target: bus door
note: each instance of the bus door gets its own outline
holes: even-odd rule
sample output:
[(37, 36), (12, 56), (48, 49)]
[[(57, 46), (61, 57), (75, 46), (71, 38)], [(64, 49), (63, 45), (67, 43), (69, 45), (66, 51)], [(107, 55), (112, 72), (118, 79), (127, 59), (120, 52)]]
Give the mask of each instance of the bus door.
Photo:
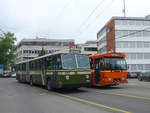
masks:
[(27, 62), (26, 65), (26, 81), (29, 82), (30, 81), (29, 72), (29, 62)]
[(99, 84), (100, 78), (100, 65), (99, 60), (95, 60), (95, 83), (98, 84)]
[(41, 77), (42, 81), (41, 81), (43, 86), (44, 85), (46, 84), (45, 81), (46, 69), (46, 59), (44, 58), (40, 61), (41, 63), (41, 67), (42, 65), (41, 70)]

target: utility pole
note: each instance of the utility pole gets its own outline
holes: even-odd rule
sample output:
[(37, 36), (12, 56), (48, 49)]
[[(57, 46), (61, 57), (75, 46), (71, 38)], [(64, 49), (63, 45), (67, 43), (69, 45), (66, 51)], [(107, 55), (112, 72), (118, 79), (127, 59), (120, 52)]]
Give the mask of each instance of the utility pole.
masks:
[(126, 16), (126, 7), (125, 0), (123, 0), (123, 12), (125, 18)]

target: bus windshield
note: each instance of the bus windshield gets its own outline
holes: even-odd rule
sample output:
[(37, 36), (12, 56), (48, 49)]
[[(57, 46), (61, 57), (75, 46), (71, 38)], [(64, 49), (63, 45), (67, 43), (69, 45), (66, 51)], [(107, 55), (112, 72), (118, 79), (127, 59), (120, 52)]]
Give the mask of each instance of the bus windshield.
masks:
[(104, 65), (105, 69), (110, 70), (127, 70), (127, 66), (126, 62), (124, 58), (104, 58), (105, 67)]
[(63, 69), (89, 69), (90, 68), (89, 59), (87, 55), (79, 54), (63, 54), (61, 58), (62, 58), (62, 65)]

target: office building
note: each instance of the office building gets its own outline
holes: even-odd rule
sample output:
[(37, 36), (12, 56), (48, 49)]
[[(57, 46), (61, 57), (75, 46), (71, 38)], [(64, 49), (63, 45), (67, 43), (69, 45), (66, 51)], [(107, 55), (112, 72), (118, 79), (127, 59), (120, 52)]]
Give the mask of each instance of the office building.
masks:
[(141, 72), (150, 71), (150, 16), (145, 16), (147, 17), (112, 17), (105, 25), (97, 34), (98, 49), (98, 53), (108, 52), (110, 51), (117, 52), (121, 52), (125, 53), (127, 57), (126, 56), (127, 63), (129, 67), (129, 71), (132, 72)]
[(40, 38), (37, 38), (33, 39), (24, 39), (20, 41), (17, 45), (17, 55), (16, 62), (20, 62), (25, 60), (32, 59), (38, 56), (40, 52), (42, 49), (42, 48), (44, 49), (46, 54), (52, 53), (57, 51), (69, 48), (70, 46), (74, 46), (74, 40), (72, 39), (52, 39)]

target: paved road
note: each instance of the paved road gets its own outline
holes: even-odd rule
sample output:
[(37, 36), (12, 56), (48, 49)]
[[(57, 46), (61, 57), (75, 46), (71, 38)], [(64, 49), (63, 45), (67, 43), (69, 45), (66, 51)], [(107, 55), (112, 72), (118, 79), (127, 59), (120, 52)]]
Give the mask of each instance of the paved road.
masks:
[(46, 89), (38, 87), (31, 87), (27, 84), (23, 84), (19, 83), (14, 79), (8, 78), (10, 79), (4, 78), (0, 78), (0, 113), (107, 113), (107, 112), (98, 108), (95, 108), (89, 105), (70, 100), (70, 99), (60, 96), (57, 93), (53, 92), (48, 92)]
[(115, 87), (103, 89), (104, 88), (80, 88), (79, 90), (73, 91), (65, 91), (53, 92), (49, 92), (45, 89), (40, 87), (31, 87), (27, 84), (22, 84), (18, 83), (15, 79), (9, 78), (10, 79), (4, 78), (0, 78), (0, 113), (121, 113), (119, 112), (126, 113), (150, 113), (150, 82), (140, 82), (136, 80), (133, 79), (129, 80), (129, 83), (125, 85), (122, 85)]

